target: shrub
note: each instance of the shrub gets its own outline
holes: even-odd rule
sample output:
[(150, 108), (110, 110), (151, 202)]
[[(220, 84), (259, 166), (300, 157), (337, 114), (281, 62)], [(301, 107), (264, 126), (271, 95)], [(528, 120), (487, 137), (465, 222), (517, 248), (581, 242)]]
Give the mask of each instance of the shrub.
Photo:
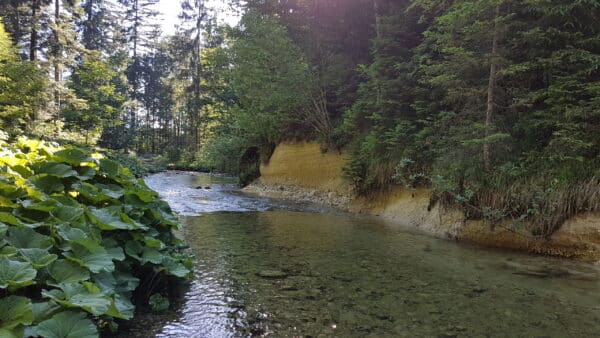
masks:
[(178, 222), (165, 202), (121, 165), (98, 154), (73, 147), (64, 148), (51, 143), (21, 138), (15, 145), (0, 145), (0, 336), (91, 337), (97, 336), (99, 323), (113, 323), (115, 319), (129, 320), (134, 315), (133, 295), (140, 285), (153, 284), (157, 278), (184, 278), (190, 274), (191, 260), (183, 251), (183, 243), (174, 237), (172, 230), (178, 228)]

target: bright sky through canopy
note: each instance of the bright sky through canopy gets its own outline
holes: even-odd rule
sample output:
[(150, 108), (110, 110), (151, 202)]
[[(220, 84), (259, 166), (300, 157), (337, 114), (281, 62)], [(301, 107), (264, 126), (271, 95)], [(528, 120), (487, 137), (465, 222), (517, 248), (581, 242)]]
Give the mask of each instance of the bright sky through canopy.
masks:
[[(158, 19), (162, 27), (163, 35), (170, 35), (174, 34), (176, 30), (176, 26), (179, 22), (178, 15), (181, 10), (181, 6), (179, 0), (162, 0), (157, 4), (156, 9), (160, 12), (162, 17)], [(219, 22), (223, 22), (233, 26), (238, 23), (239, 18), (232, 10), (228, 9), (224, 1), (214, 0), (209, 0), (205, 2), (207, 7), (217, 12)]]

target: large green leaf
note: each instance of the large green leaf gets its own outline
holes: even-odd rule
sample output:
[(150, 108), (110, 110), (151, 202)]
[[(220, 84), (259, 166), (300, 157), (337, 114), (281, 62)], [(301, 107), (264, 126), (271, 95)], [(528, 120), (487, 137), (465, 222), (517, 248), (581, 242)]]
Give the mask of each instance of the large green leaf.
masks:
[(142, 260), (141, 255), (143, 251), (144, 247), (137, 241), (128, 241), (125, 246), (125, 252), (130, 256), (140, 261)]
[(8, 230), (8, 236), (6, 240), (16, 248), (36, 248), (48, 250), (54, 245), (54, 240), (50, 237), (41, 234), (32, 229), (24, 227), (10, 227)]
[(95, 177), (97, 171), (95, 168), (87, 166), (82, 166), (84, 167), (79, 167), (77, 170), (79, 175), (78, 178), (82, 181), (87, 181)]
[(107, 175), (112, 178), (120, 176), (123, 172), (122, 171), (122, 166), (118, 163), (114, 161), (106, 159), (102, 159), (101, 161), (100, 159), (100, 167), (101, 171)]
[(3, 196), (0, 196), (0, 207), (5, 208), (14, 208), (18, 206), (18, 205), (14, 203), (11, 199)]
[(79, 228), (76, 228), (66, 224), (62, 224), (58, 226), (56, 226), (57, 232), (61, 238), (68, 242), (70, 241), (74, 241), (83, 240), (87, 238), (88, 238), (88, 236), (85, 231)]
[(27, 180), (30, 182), (37, 188), (43, 192), (49, 194), (51, 193), (64, 191), (65, 187), (62, 182), (60, 178), (56, 176), (44, 174), (34, 175)]
[(184, 278), (188, 276), (191, 272), (192, 271), (181, 262), (177, 259), (175, 259), (169, 256), (167, 256), (163, 261), (163, 265), (166, 269), (166, 270), (169, 274), (177, 277)]
[(106, 252), (102, 253), (90, 253), (92, 252), (82, 253), (85, 251), (80, 251), (78, 250), (76, 254), (68, 252), (62, 254), (69, 260), (89, 269), (92, 273), (98, 273), (104, 271), (110, 272), (114, 270), (113, 258), (110, 254)]
[(30, 325), (33, 321), (34, 317), (32, 304), (29, 298), (17, 296), (9, 296), (4, 298), (0, 299), (0, 329), (10, 330), (20, 325)]
[(106, 313), (110, 309), (112, 302), (111, 298), (101, 293), (100, 289), (90, 282), (83, 282), (83, 284), (76, 283), (62, 284), (58, 285), (62, 290), (57, 290), (43, 291), (42, 294), (47, 297), (66, 307), (75, 307), (80, 308), (94, 315), (101, 315)]
[(9, 180), (11, 181), (3, 181), (5, 182), (0, 181), (0, 195), (12, 200), (25, 197), (28, 194), (22, 188), (18, 187), (14, 184), (14, 180)]
[(113, 301), (108, 311), (107, 310), (107, 315), (117, 318), (126, 319), (130, 319), (134, 317), (135, 306), (125, 297), (119, 294), (114, 294)]
[(63, 308), (57, 303), (51, 300), (46, 302), (34, 303), (33, 308), (34, 319), (33, 323), (36, 324), (48, 319), (53, 315)]
[(124, 221), (124, 214), (118, 207), (114, 207), (102, 208), (101, 209), (90, 207), (89, 210), (88, 215), (92, 221), (102, 230), (135, 230), (140, 228), (133, 222), (128, 222)]
[(8, 245), (3, 247), (0, 249), (0, 256), (12, 257), (18, 254), (18, 249), (15, 248), (12, 246)]
[(52, 162), (43, 162), (33, 166), (33, 170), (34, 170), (36, 174), (46, 174), (56, 176), (63, 178), (68, 177), (78, 176), (78, 172), (74, 170), (71, 166), (62, 163)]
[(69, 222), (79, 219), (83, 216), (85, 210), (81, 207), (75, 207), (63, 205), (62, 204), (52, 209), (51, 214), (58, 219), (62, 221)]
[(34, 333), (45, 338), (95, 338), (99, 336), (96, 328), (92, 321), (90, 321), (84, 313), (80, 312), (67, 311), (56, 314), (50, 319), (42, 322), (33, 328)]
[(30, 249), (19, 249), (19, 253), (30, 263), (31, 263), (34, 268), (39, 269), (48, 265), (56, 260), (58, 256), (54, 254), (50, 254), (47, 250), (35, 248)]
[(145, 264), (145, 262), (149, 262), (155, 264), (160, 264), (164, 261), (165, 255), (159, 251), (153, 248), (145, 247), (144, 247), (142, 255), (142, 260)]
[(9, 213), (5, 212), (0, 212), (0, 222), (10, 225), (17, 226), (23, 226), (23, 223), (13, 215)]
[(95, 186), (100, 189), (101, 192), (106, 195), (114, 199), (118, 199), (122, 197), (124, 194), (123, 188), (120, 186), (113, 184), (107, 184), (109, 185), (101, 184), (96, 184)]
[(27, 286), (33, 284), (36, 276), (37, 272), (31, 265), (30, 263), (15, 261), (11, 260), (6, 257), (0, 257), (0, 288), (12, 290)]
[(36, 202), (31, 200), (26, 200), (21, 203), (25, 210), (30, 210), (46, 212), (49, 212), (55, 209), (59, 204), (56, 200), (52, 199), (48, 199), (40, 202)]
[(81, 182), (81, 183), (74, 185), (74, 187), (80, 195), (86, 199), (93, 204), (99, 204), (109, 202), (113, 202), (114, 200), (113, 198), (103, 193), (100, 189), (93, 185), (89, 183), (85, 182)]
[(115, 288), (115, 292), (120, 293), (128, 293), (134, 290), (139, 286), (140, 280), (132, 275), (128, 271), (127, 273), (123, 272), (115, 271), (114, 275), (117, 282), (117, 287)]
[(54, 262), (47, 268), (50, 275), (57, 283), (74, 283), (86, 280), (90, 278), (89, 270), (83, 267), (76, 263), (66, 260), (62, 259)]
[(91, 156), (90, 156), (80, 149), (72, 148), (61, 150), (54, 153), (54, 159), (59, 162), (63, 162), (69, 164), (73, 166), (79, 166), (83, 162), (91, 162), (92, 160)]
[(0, 338), (22, 338), (25, 336), (23, 328), (5, 329), (0, 328)]

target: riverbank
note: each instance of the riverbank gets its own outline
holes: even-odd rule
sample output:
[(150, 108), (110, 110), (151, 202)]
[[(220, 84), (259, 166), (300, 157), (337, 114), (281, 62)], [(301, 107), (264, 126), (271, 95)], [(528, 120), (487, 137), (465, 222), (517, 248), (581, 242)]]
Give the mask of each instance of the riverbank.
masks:
[(306, 202), (323, 204), (356, 213), (376, 215), (395, 223), (405, 226), (416, 227), (436, 237), (470, 242), (489, 247), (505, 248), (596, 263), (600, 262), (600, 213), (592, 213), (580, 214), (566, 221), (549, 239), (532, 237), (527, 230), (529, 225), (525, 222), (507, 221), (492, 224), (482, 220), (465, 220), (461, 210), (442, 207), (438, 204), (430, 205), (430, 191), (426, 189), (410, 190), (396, 187), (368, 198), (356, 196), (347, 182), (343, 179), (342, 168), (346, 160), (345, 154), (336, 152), (323, 153), (318, 143), (281, 143), (275, 150), (268, 164), (260, 165), (261, 177), (243, 190), (250, 193), (273, 198), (283, 198)]

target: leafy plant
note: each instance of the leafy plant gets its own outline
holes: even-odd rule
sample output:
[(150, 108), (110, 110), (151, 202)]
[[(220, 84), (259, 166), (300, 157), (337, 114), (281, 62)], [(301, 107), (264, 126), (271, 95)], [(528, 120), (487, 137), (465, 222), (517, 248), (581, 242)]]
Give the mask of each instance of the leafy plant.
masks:
[(184, 278), (190, 274), (191, 260), (182, 250), (184, 246), (172, 233), (179, 225), (167, 204), (126, 168), (102, 155), (73, 147), (64, 148), (55, 144), (22, 138), (14, 145), (3, 144), (0, 148), (0, 336), (87, 337), (99, 336), (94, 322), (132, 319), (134, 312), (133, 296), (139, 285), (150, 285), (161, 277)]
[(168, 299), (160, 294), (153, 294), (149, 299), (149, 305), (150, 305), (153, 312), (160, 313), (165, 312), (169, 309), (170, 303)]

